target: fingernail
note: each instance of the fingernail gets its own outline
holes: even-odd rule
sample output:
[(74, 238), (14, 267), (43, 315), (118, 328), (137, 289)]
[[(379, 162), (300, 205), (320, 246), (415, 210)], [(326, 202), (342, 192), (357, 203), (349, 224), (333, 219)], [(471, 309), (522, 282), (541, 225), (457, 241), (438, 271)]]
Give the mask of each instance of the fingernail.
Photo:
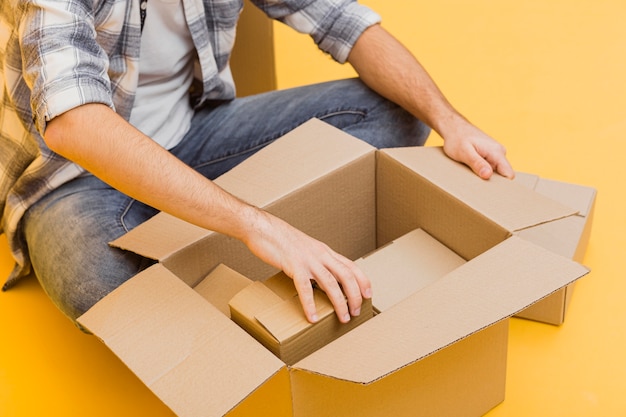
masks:
[(359, 316), (361, 311), (361, 310), (362, 309), (359, 308), (355, 309), (352, 315), (355, 316)]
[(312, 322), (315, 323), (318, 321), (318, 316), (317, 314), (313, 314), (311, 317)]
[(346, 314), (345, 316), (344, 314), (344, 322), (346, 323), (350, 321), (350, 314)]
[(483, 167), (479, 172), (479, 176), (483, 178), (488, 178), (490, 174), (490, 170), (486, 167)]
[(369, 298), (368, 299), (372, 297), (372, 292), (371, 288), (367, 288), (365, 291), (365, 295), (364, 293), (365, 298)]

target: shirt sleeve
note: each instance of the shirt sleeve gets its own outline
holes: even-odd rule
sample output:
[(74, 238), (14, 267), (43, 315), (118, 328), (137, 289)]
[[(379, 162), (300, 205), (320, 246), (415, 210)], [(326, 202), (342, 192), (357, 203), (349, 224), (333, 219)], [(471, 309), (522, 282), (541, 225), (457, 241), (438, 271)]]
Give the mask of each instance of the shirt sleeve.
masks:
[(309, 34), (313, 39), (320, 49), (328, 53), (337, 61), (341, 63), (346, 62), (349, 54), (356, 41), (366, 28), (380, 22), (380, 16), (368, 7), (359, 4), (354, 0), (251, 0), (270, 17), (278, 20), (288, 25), (299, 32)]
[(47, 123), (55, 117), (71, 109), (87, 103), (103, 103), (113, 108), (112, 98), (109, 78), (107, 74), (108, 58), (96, 41), (92, 13), (86, 1), (78, 0), (33, 0), (24, 6), (20, 24), (20, 42), (23, 61), (23, 76), (31, 91), (31, 109), (35, 126), (42, 136)]

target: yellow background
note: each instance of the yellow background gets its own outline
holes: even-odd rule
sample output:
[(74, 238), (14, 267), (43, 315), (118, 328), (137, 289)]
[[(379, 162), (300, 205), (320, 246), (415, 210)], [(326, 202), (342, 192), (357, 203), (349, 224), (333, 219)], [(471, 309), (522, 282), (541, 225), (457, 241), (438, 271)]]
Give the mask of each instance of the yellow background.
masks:
[[(506, 145), (511, 162), (517, 170), (538, 174), (544, 177), (597, 187), (598, 195), (592, 235), (585, 262), (593, 271), (578, 283), (564, 326), (557, 327), (516, 319), (511, 320), (506, 400), (487, 415), (491, 417), (512, 416), (626, 416), (626, 286), (624, 274), (626, 240), (624, 184), (626, 177), (624, 162), (626, 127), (626, 4), (620, 0), (575, 1), (567, 0), (532, 0), (522, 1), (482, 0), (467, 1), (363, 0), (381, 13), (384, 26), (398, 36), (419, 58), (455, 106), (470, 119)], [(33, 279), (0, 296), (0, 416), (163, 416), (172, 414), (96, 339), (82, 334), (54, 308)], [(282, 88), (353, 75), (349, 68), (338, 66), (317, 51), (310, 40), (277, 24), (275, 28), (277, 83)], [(4, 236), (0, 237), (0, 276), (7, 276), (11, 266)], [(428, 144), (441, 144), (434, 135)]]

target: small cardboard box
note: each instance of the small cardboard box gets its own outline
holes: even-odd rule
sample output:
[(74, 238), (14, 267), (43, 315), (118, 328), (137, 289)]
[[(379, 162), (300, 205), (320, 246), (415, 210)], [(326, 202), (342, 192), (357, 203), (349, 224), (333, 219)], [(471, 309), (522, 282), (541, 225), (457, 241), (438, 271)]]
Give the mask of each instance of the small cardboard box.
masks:
[(314, 324), (308, 322), (303, 312), (297, 292), (292, 280), (285, 273), (281, 272), (263, 282), (251, 281), (247, 287), (240, 291), (229, 301), (230, 317), (245, 330), (285, 363), (291, 365), (373, 317), (372, 302), (368, 298), (363, 302), (360, 315), (352, 318), (348, 324), (341, 324), (337, 318), (332, 305), (325, 293), (315, 287), (313, 291), (319, 321)]
[[(496, 175), (484, 182), (466, 167), (448, 159), (440, 148), (426, 147), (378, 150), (315, 119), (286, 135), (216, 180), (217, 184), (239, 197), (282, 218), (354, 260), (387, 245), (399, 250), (382, 250), (359, 261), (373, 276), (377, 265), (384, 264), (382, 279), (376, 278), (374, 300), (384, 293), (385, 276), (392, 276), (412, 261), (428, 259), (430, 251), (403, 253), (404, 247), (431, 248), (421, 239), (403, 238), (417, 228), (464, 261), (449, 271), (442, 269), (421, 285), (401, 291), (402, 300), (389, 299), (381, 313), (289, 367), (227, 317), (225, 302), (208, 300), (203, 291), (217, 286), (216, 294), (232, 296), (242, 288), (240, 279), (217, 278), (211, 274), (221, 263), (254, 280), (263, 280), (277, 272), (254, 257), (239, 241), (194, 226), (161, 213), (112, 244), (160, 261), (105, 297), (79, 319), (128, 365), (145, 384), (178, 415), (367, 416), (482, 415), (504, 399), (508, 325), (508, 318), (584, 276), (589, 271), (580, 264), (521, 237), (518, 233), (578, 215), (578, 210), (544, 196), (523, 185)], [(422, 266), (406, 268), (418, 276)]]

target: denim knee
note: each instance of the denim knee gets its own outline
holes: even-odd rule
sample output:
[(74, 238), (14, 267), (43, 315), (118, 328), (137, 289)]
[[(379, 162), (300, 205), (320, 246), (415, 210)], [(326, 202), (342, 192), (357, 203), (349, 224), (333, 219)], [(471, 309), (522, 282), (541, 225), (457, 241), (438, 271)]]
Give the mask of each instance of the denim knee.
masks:
[[(32, 268), (43, 289), (56, 306), (73, 321), (101, 299), (152, 262), (138, 255), (109, 246), (109, 242), (126, 233), (129, 223), (141, 222), (140, 216), (134, 215), (143, 208), (132, 204), (133, 200), (94, 178), (81, 178), (58, 188), (31, 207), (23, 218), (22, 227)], [(129, 210), (133, 211), (133, 219), (127, 219)]]

